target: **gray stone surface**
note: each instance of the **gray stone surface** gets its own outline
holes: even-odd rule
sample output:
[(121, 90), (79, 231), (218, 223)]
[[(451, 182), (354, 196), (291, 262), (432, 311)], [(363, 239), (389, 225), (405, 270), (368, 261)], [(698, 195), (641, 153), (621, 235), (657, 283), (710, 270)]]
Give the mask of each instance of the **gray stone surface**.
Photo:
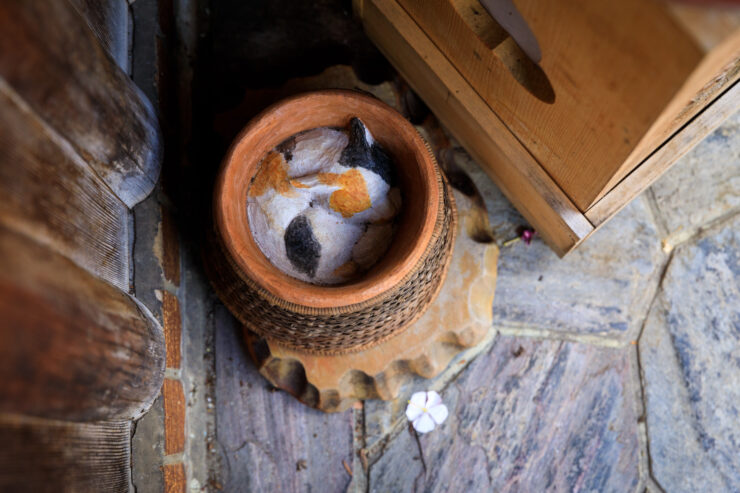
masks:
[(208, 399), (213, 400), (213, 389), (208, 387), (208, 382), (213, 381), (212, 354), (213, 310), (216, 300), (202, 270), (201, 257), (193, 245), (184, 245), (181, 250), (182, 268), (182, 284), (178, 294), (181, 296), (183, 361), (181, 375), (187, 403), (186, 435), (187, 433), (185, 462), (189, 480), (188, 487), (190, 492), (199, 492), (208, 481), (208, 467), (209, 455), (205, 438), (215, 427), (213, 409), (209, 409)]
[(164, 491), (164, 480), (162, 470), (162, 458), (164, 454), (164, 419), (163, 400), (161, 394), (154, 402), (150, 409), (135, 425), (131, 446), (132, 464), (132, 481), (137, 493), (158, 493)]
[(662, 290), (649, 316), (640, 344), (641, 364), (644, 372), (649, 448), (655, 480), (667, 491), (740, 491), (740, 215), (691, 242), (676, 248), (662, 284)]
[(381, 458), (370, 467), (370, 491), (635, 491), (641, 487), (640, 454), (636, 408), (629, 349), (613, 349), (559, 341), (499, 336), (491, 350), (474, 361), (457, 381), (441, 394), (450, 411), (450, 417), (441, 427), (420, 438), (427, 470), (424, 474), (415, 439), (406, 430), (390, 442)]
[(678, 236), (678, 240), (686, 237), (707, 223), (734, 210), (740, 210), (740, 112), (737, 112), (665, 173), (650, 189), (669, 236)]
[(135, 230), (135, 239), (133, 243), (133, 259), (134, 267), (132, 277), (135, 297), (148, 308), (161, 324), (162, 320), (162, 306), (161, 295), (157, 296), (157, 290), (164, 289), (164, 277), (159, 256), (161, 256), (161, 236), (158, 241), (158, 237), (161, 220), (159, 190), (157, 190), (135, 207), (133, 211)]
[(370, 460), (374, 460), (377, 454), (382, 451), (383, 443), (387, 441), (390, 435), (394, 435), (408, 423), (405, 415), (406, 403), (413, 393), (422, 390), (434, 390), (441, 392), (465, 370), (467, 365), (479, 355), (489, 349), (496, 335), (495, 330), (491, 330), (488, 336), (476, 346), (460, 353), (450, 362), (446, 369), (434, 378), (426, 379), (415, 375), (407, 383), (402, 386), (396, 399), (390, 401), (374, 400), (365, 401), (364, 407), (365, 413), (365, 429), (364, 446)]
[[(160, 219), (160, 205), (157, 191), (136, 206), (133, 212), (134, 219), (133, 268), (131, 279), (136, 297), (147, 307), (160, 323), (162, 323), (161, 300), (157, 296), (156, 290), (163, 289), (163, 276), (160, 263), (155, 253), (155, 245)], [(162, 467), (164, 452), (164, 418), (163, 401), (161, 393), (148, 412), (135, 425), (132, 441), (132, 481), (136, 488), (137, 493), (156, 493), (164, 490)]]
[(351, 470), (353, 463), (353, 419), (351, 410), (343, 413), (328, 414), (306, 407), (286, 393), (272, 390), (248, 359), (237, 325), (224, 307), (219, 305), (216, 310), (216, 368), (217, 372), (215, 409), (218, 443), (222, 461), (219, 481), (224, 491), (235, 492), (344, 492), (352, 479), (343, 464), (343, 460)]
[[(635, 339), (654, 294), (665, 256), (661, 249), (657, 227), (646, 200), (640, 196), (575, 251), (560, 259), (537, 237), (529, 246), (520, 241), (503, 247), (500, 254), (497, 287), (494, 303), (494, 323), (497, 327), (519, 330), (536, 330), (578, 335), (605, 336), (624, 342)], [(463, 150), (456, 151), (456, 162), (472, 177), (485, 199), (496, 239), (500, 244), (516, 235), (517, 227), (528, 225), (501, 192)]]

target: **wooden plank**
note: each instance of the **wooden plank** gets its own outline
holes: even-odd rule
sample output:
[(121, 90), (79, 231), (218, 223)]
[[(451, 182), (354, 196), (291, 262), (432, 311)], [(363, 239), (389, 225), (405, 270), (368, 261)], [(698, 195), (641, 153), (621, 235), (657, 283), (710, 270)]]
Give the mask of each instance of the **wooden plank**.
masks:
[(740, 5), (734, 5), (730, 2), (724, 3), (705, 4), (682, 2), (670, 2), (668, 6), (670, 11), (679, 24), (689, 33), (704, 50), (708, 52), (717, 46), (740, 28)]
[[(623, 167), (623, 171), (630, 171), (635, 167), (634, 163), (644, 159), (667, 140), (677, 131), (694, 117), (723, 91), (740, 79), (740, 29), (737, 29), (718, 46), (708, 53), (684, 83), (632, 153)], [(626, 175), (620, 171), (606, 185), (604, 192), (613, 188)]]
[(158, 177), (162, 150), (157, 120), (152, 106), (131, 81), (115, 64), (105, 52), (82, 16), (66, 1), (13, 0), (0, 3), (0, 32), (13, 49), (0, 49), (0, 76), (36, 114), (68, 142), (92, 169), (129, 208), (135, 205), (151, 191)]
[(518, 0), (517, 6), (534, 31), (544, 56), (539, 66), (530, 61), (475, 0), (398, 0), (451, 62), (580, 210), (586, 210), (615, 176), (623, 176), (646, 156), (647, 150), (638, 155), (632, 155), (637, 145), (701, 60), (703, 53), (674, 21), (663, 5), (656, 1), (626, 0), (615, 2), (608, 0)]
[(129, 290), (129, 237), (126, 207), (77, 155), (67, 142), (41, 121), (13, 90), (0, 79), (0, 202), (0, 223), (22, 232), (72, 259), (79, 265), (125, 291)]
[(0, 225), (0, 412), (80, 422), (137, 418), (147, 410), (159, 392), (163, 380), (165, 359), (163, 330), (150, 313), (133, 298), (77, 266), (73, 262), (24, 236)]
[(362, 19), (368, 35), (455, 137), (484, 169), (557, 254), (563, 256), (594, 229), (578, 209), (502, 122), (490, 109), (485, 102), (394, 0), (355, 0), (355, 8)]
[(123, 71), (130, 73), (129, 62), (130, 22), (128, 0), (70, 0), (71, 4), (84, 16), (89, 26), (99, 39), (102, 45)]
[(0, 491), (41, 493), (46, 492), (128, 492), (130, 483), (130, 444), (131, 422), (127, 421), (82, 424), (58, 422), (9, 416), (0, 416), (0, 472)]
[(597, 227), (603, 224), (656, 180), (664, 171), (722, 123), (726, 119), (740, 108), (740, 82), (736, 82), (732, 86), (679, 131), (664, 145), (658, 149), (637, 168), (599, 201), (586, 212), (586, 217)]

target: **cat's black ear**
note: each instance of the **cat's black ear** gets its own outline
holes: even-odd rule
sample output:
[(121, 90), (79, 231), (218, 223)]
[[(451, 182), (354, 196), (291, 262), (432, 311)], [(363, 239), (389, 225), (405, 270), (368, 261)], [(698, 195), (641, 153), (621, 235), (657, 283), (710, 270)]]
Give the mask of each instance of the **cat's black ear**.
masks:
[(285, 140), (279, 144), (276, 148), (278, 152), (282, 153), (286, 161), (291, 161), (293, 157), (293, 152), (296, 146), (296, 140), (295, 136), (291, 136), (291, 137)]
[(299, 215), (292, 220), (285, 231), (284, 238), (287, 257), (295, 269), (307, 275), (311, 278), (315, 277), (321, 254), (321, 246), (314, 235), (311, 223), (304, 215)]
[(355, 117), (350, 120), (350, 145), (367, 149), (371, 146), (367, 138), (367, 130), (363, 122), (359, 118)]
[(344, 166), (353, 168), (360, 167), (364, 168), (380, 176), (384, 181), (390, 185), (395, 185), (395, 170), (391, 159), (382, 147), (376, 142), (370, 143), (367, 136), (368, 132), (365, 126), (360, 119), (355, 117), (350, 120), (349, 141), (347, 146), (343, 151), (340, 157), (339, 163)]

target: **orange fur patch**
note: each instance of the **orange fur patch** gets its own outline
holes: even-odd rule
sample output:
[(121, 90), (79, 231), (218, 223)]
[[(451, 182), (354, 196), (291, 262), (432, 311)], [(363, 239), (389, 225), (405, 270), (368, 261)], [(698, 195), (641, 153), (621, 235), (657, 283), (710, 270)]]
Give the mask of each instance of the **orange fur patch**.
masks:
[(334, 276), (346, 278), (351, 277), (358, 273), (359, 267), (354, 261), (350, 260), (340, 266), (336, 268), (333, 272)]
[(255, 197), (261, 195), (270, 189), (274, 189), (280, 194), (286, 196), (291, 196), (295, 193), (292, 187), (287, 173), (286, 162), (282, 154), (274, 151), (269, 153), (261, 164), (259, 169), (249, 189), (249, 196)]
[(330, 173), (320, 173), (318, 176), (320, 182), (324, 184), (341, 186), (342, 187), (331, 194), (329, 204), (332, 209), (340, 213), (343, 217), (347, 218), (370, 208), (372, 204), (367, 189), (366, 182), (360, 171), (353, 169), (342, 174)]

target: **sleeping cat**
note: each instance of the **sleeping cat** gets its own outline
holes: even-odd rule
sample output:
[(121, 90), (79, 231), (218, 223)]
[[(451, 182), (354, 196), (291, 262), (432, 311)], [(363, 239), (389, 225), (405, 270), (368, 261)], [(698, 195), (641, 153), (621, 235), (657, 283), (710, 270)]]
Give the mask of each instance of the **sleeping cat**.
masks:
[(281, 271), (301, 280), (317, 284), (335, 284), (349, 281), (371, 268), (387, 250), (394, 233), (394, 220), (401, 208), (401, 197), (393, 162), (373, 138), (366, 126), (357, 118), (352, 118), (348, 129), (316, 128), (291, 137), (278, 146), (263, 159), (248, 191), (247, 210), (252, 235), (263, 253)]

